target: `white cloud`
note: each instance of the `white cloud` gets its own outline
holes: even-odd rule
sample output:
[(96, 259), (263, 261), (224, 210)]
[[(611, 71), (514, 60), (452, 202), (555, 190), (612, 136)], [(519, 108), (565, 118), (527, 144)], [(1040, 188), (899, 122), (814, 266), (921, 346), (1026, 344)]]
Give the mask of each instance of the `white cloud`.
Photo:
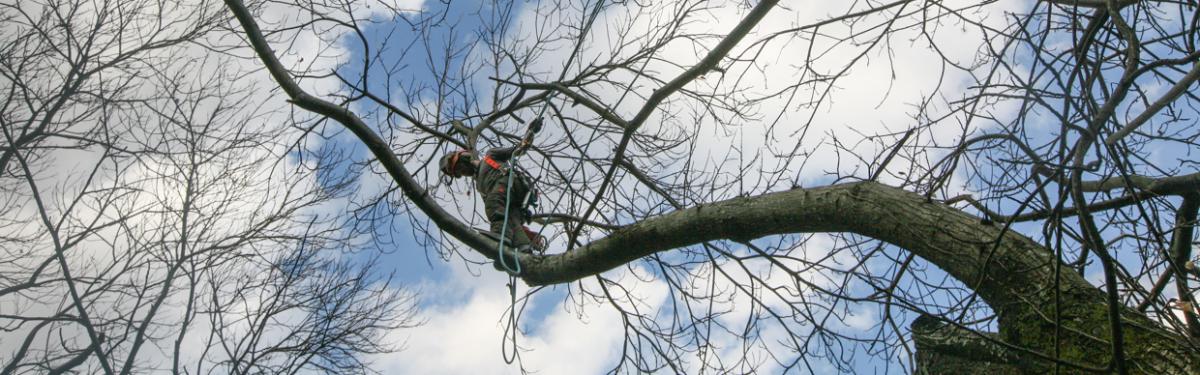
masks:
[[(427, 285), (421, 288), (427, 307), (422, 314), (426, 322), (421, 327), (393, 332), (392, 341), (406, 343), (404, 351), (373, 357), (376, 370), (388, 373), (453, 374), (519, 374), (518, 364), (508, 365), (503, 361), (502, 344), (512, 351), (511, 343), (503, 341), (505, 328), (509, 322), (505, 313), (510, 306), (506, 275), (488, 268), (477, 277), (457, 261), (450, 266), (450, 279), (437, 285)], [(523, 328), (534, 334), (518, 336), (517, 343), (522, 349), (520, 354), (524, 368), (538, 373), (553, 374), (577, 373), (582, 374), (602, 373), (615, 363), (624, 333), (619, 316), (612, 309), (589, 302), (579, 306), (549, 298), (543, 295), (535, 295), (532, 304), (555, 304), (545, 317), (537, 320), (526, 318), (520, 322)], [(647, 301), (661, 301), (665, 290), (659, 285), (639, 283), (629, 287)], [(619, 273), (613, 278), (635, 282)], [(585, 282), (583, 288), (594, 289), (593, 282)], [(519, 286), (518, 297), (526, 291), (525, 286)]]

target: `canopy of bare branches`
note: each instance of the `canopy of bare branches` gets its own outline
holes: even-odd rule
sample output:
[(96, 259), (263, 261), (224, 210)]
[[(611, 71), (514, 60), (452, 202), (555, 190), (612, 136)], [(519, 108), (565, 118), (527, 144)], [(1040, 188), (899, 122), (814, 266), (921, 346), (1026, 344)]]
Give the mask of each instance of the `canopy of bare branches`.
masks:
[[(397, 348), (382, 335), (413, 324), (413, 296), (382, 277), (390, 267), (350, 255), (405, 248), (414, 263), (430, 258), (491, 273), (497, 244), (474, 228), (488, 226), (472, 184), (440, 176), (437, 158), (460, 148), (480, 152), (517, 143), (532, 119), (545, 116), (546, 127), (517, 164), (534, 176), (542, 198), (530, 225), (551, 240), (547, 254), (518, 254), (525, 297), (553, 292), (564, 306), (597, 306), (619, 316), (620, 349), (605, 367), (617, 373), (871, 372), (1200, 373), (1200, 333), (1194, 227), (1200, 202), (1199, 145), (1200, 11), (1192, 1), (672, 1), (403, 2), (383, 0), (102, 3), (57, 0), (0, 7), (0, 126), (0, 320), (4, 373), (165, 371), (218, 372), (370, 371), (364, 356)], [(518, 352), (513, 370), (535, 371)], [(415, 235), (415, 243), (392, 243), (397, 234)]]

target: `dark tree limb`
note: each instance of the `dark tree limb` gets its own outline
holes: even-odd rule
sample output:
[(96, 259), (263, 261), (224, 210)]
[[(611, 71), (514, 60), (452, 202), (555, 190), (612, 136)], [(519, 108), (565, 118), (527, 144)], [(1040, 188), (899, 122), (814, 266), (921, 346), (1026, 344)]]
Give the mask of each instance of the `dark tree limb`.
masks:
[[(1184, 196), (1181, 204), (1177, 211), (1176, 224), (1169, 254), (1172, 258), (1168, 263), (1168, 268), (1175, 273), (1175, 282), (1179, 299), (1184, 302), (1184, 306), (1196, 306), (1196, 301), (1193, 297), (1188, 282), (1185, 264), (1189, 263), (1192, 253), (1191, 242), (1195, 228), (1197, 216), (1197, 211), (1200, 207), (1200, 194), (1193, 193)], [(1192, 337), (1200, 337), (1200, 321), (1194, 308), (1185, 308), (1183, 312), (1188, 334)]]

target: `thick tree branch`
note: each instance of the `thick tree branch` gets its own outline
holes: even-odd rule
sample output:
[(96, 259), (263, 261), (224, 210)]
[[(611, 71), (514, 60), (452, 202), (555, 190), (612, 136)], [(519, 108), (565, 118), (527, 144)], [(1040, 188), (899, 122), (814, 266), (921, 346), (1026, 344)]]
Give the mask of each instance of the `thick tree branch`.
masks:
[[(535, 259), (529, 263), (524, 279), (531, 284), (540, 285), (567, 282), (600, 273), (657, 252), (718, 240), (743, 240), (788, 233), (850, 232), (885, 241), (907, 249), (934, 263), (961, 280), (975, 280), (984, 275), (980, 291), (994, 305), (1018, 300), (1020, 291), (1009, 286), (1018, 285), (1033, 288), (1048, 286), (1051, 282), (1052, 254), (1029, 239), (1011, 232), (1004, 233), (997, 227), (981, 224), (979, 219), (942, 204), (928, 203), (917, 194), (875, 183), (864, 182), (808, 189), (798, 189), (750, 197), (738, 198), (681, 210), (632, 224), (572, 252)], [(1026, 271), (1014, 273), (995, 267), (980, 270), (986, 254), (998, 240), (1002, 241), (993, 262), (1019, 267)], [(1065, 285), (1082, 288), (1092, 288), (1081, 278), (1066, 274)]]
[[(631, 224), (572, 252), (556, 255), (523, 257), (524, 281), (533, 285), (561, 283), (595, 275), (658, 252), (718, 240), (742, 241), (765, 236), (793, 233), (849, 232), (881, 240), (911, 251), (960, 280), (980, 282), (972, 287), (1001, 317), (1001, 331), (1005, 338), (1041, 351), (1046, 359), (1051, 338), (1028, 336), (1041, 329), (1039, 323), (1052, 324), (1047, 306), (1052, 306), (1054, 283), (1054, 254), (1023, 235), (982, 223), (978, 218), (942, 204), (927, 202), (921, 195), (872, 182), (865, 182), (806, 189), (797, 189), (751, 197), (742, 197), (685, 209)], [(1175, 373), (1195, 359), (1193, 354), (1181, 354), (1156, 324), (1125, 308), (1121, 316), (1129, 330), (1128, 336), (1150, 349), (1131, 351), (1128, 358), (1140, 364), (1163, 362)], [(1062, 300), (1068, 307), (1062, 313), (1080, 327), (1106, 326), (1106, 296), (1076, 273), (1065, 272), (1058, 274)], [(1058, 342), (1097, 351), (1067, 359), (1102, 367), (1108, 353), (1104, 339), (1091, 334), (1070, 333)]]
[[(1200, 194), (1193, 193), (1184, 196), (1181, 204), (1177, 211), (1176, 224), (1169, 254), (1172, 258), (1168, 263), (1168, 268), (1175, 272), (1175, 282), (1179, 298), (1189, 306), (1195, 306), (1196, 302), (1188, 285), (1188, 278), (1185, 272), (1185, 266), (1190, 260), (1192, 253), (1191, 245), (1197, 218), (1197, 211), (1200, 207)], [(1184, 309), (1183, 314), (1188, 333), (1193, 337), (1200, 337), (1200, 321), (1194, 309)]]
[(985, 369), (989, 372), (1012, 373), (1019, 373), (1019, 363), (1031, 368), (1030, 364), (1018, 355), (993, 341), (1002, 339), (994, 333), (980, 333), (957, 327), (940, 321), (934, 316), (922, 315), (913, 321), (911, 328), (914, 342), (916, 348), (915, 373), (928, 374), (970, 373)]
[[(1131, 191), (1125, 195), (1092, 203), (1087, 206), (1089, 213), (1126, 207), (1154, 197), (1192, 194), (1200, 191), (1200, 173), (1157, 178), (1134, 175), (1128, 176), (1128, 180), (1119, 176), (1106, 178), (1101, 180), (1081, 182), (1081, 189), (1086, 192), (1105, 192), (1128, 187)], [(1077, 216), (1080, 211), (1078, 207), (1069, 207), (1058, 210), (1040, 210), (1013, 216), (1005, 215), (992, 211), (980, 202), (968, 195), (961, 195), (945, 200), (946, 205), (964, 201), (977, 209), (994, 222), (1021, 222), (1046, 219), (1053, 216), (1063, 218)]]
[(249, 11), (240, 0), (226, 0), (225, 4), (232, 11), (244, 30), (245, 34), (258, 56), (275, 80), (296, 105), (314, 113), (334, 119), (351, 131), (367, 148), (399, 186), (406, 196), (436, 224), (438, 228), (488, 257), (496, 257), (491, 250), (496, 248), (496, 243), (486, 238), (445, 211), (411, 175), (385, 141), (357, 116), (345, 108), (308, 94), (293, 80), (288, 71), (278, 60)]
[(1194, 64), (1192, 69), (1183, 77), (1173, 84), (1171, 88), (1161, 97), (1152, 103), (1140, 114), (1136, 118), (1125, 125), (1120, 129), (1106, 138), (1105, 143), (1110, 146), (1115, 144), (1123, 138), (1134, 131), (1151, 118), (1159, 113), (1162, 109), (1171, 104), (1176, 102), (1178, 98), (1188, 91), (1191, 86), (1200, 78), (1200, 62)]

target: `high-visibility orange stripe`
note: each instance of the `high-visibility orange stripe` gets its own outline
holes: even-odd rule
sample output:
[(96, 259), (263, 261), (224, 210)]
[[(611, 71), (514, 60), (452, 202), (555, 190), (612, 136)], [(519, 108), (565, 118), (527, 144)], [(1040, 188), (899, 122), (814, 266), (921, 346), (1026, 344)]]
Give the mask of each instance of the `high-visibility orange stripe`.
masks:
[(483, 160), (484, 162), (494, 169), (499, 170), (503, 170), (502, 166), (496, 161), (488, 155)]

